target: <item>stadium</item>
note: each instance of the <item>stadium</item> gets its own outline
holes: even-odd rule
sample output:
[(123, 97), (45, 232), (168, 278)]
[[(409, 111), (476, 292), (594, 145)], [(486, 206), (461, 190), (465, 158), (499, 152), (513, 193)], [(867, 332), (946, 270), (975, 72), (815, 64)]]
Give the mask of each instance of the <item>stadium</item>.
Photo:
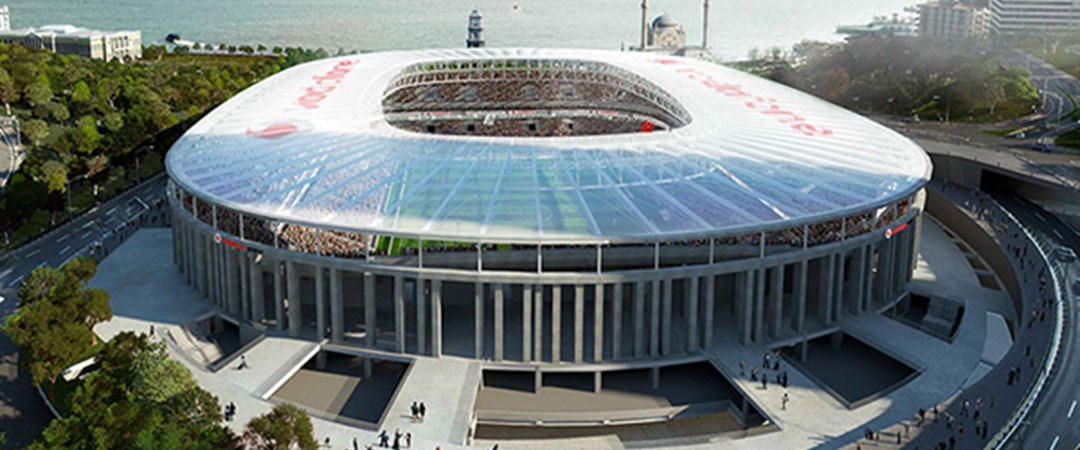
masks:
[(228, 315), (302, 337), (388, 353), (483, 360), (492, 365), (573, 368), (611, 362), (649, 368), (692, 356), (723, 343), (767, 343), (793, 339), (833, 327), (845, 315), (886, 308), (901, 297), (914, 267), (930, 161), (918, 145), (872, 121), (784, 86), (705, 61), (643, 53), (578, 50), (473, 49), (375, 53), (318, 61), (287, 70), (243, 92), (205, 117), (174, 145), (167, 158), (175, 262), (191, 284)]

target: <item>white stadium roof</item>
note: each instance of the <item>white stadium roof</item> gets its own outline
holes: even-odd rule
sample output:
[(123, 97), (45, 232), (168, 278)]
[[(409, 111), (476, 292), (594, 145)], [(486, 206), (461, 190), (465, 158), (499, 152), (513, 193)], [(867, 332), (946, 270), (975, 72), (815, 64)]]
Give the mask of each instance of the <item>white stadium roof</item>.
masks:
[[(318, 61), (284, 71), (242, 92), (205, 117), (174, 145), (167, 157), (169, 175), (182, 188), (206, 201), (245, 213), (312, 226), (368, 233), (475, 242), (559, 243), (686, 239), (785, 227), (837, 218), (894, 202), (918, 190), (930, 177), (931, 165), (925, 153), (912, 141), (863, 117), (787, 87), (708, 62), (644, 53), (541, 49), (450, 49), (366, 54)], [(594, 61), (621, 68), (657, 85), (683, 106), (691, 122), (674, 130), (649, 133), (563, 137), (495, 137), (422, 134), (395, 128), (385, 120), (381, 102), (388, 86), (404, 68), (428, 62), (496, 59)]]

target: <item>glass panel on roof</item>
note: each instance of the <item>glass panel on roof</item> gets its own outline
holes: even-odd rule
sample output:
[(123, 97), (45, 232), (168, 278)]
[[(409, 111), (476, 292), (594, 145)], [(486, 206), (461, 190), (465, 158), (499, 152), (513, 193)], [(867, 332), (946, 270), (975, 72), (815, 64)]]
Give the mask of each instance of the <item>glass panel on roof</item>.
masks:
[(673, 197), (678, 198), (684, 204), (691, 208), (694, 213), (713, 227), (722, 227), (748, 224), (750, 222), (740, 214), (734, 211), (729, 207), (699, 191), (687, 182), (678, 183), (662, 183), (657, 186)]
[(721, 197), (736, 205), (747, 213), (762, 220), (777, 220), (781, 217), (760, 201), (756, 195), (737, 185), (720, 172), (714, 172), (702, 177), (696, 178), (693, 182), (716, 195)]
[(591, 229), (576, 195), (575, 191), (567, 190), (557, 190), (553, 191), (542, 191), (539, 195), (540, 218), (542, 225), (542, 229), (545, 235), (591, 235)]
[(589, 210), (601, 232), (606, 235), (625, 236), (639, 235), (650, 232), (650, 227), (630, 212), (632, 205), (627, 205), (614, 189), (608, 188), (604, 189), (588, 189), (581, 192)]
[(535, 237), (538, 233), (538, 226), (535, 193), (530, 190), (510, 190), (502, 189), (497, 193), (497, 198), (486, 226), (487, 230), (485, 235), (489, 236), (498, 235), (514, 235), (524, 237)]
[(670, 199), (663, 196), (650, 185), (629, 186), (624, 189), (630, 200), (648, 219), (658, 227), (659, 231), (665, 233), (686, 232), (700, 229), (703, 225), (698, 223), (696, 219), (681, 208), (681, 204), (676, 204), (677, 200)]

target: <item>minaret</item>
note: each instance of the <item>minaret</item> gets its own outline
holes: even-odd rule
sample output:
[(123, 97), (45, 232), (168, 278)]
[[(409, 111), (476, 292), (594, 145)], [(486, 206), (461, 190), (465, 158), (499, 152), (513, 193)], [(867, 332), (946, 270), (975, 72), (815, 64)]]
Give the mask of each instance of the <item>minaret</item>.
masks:
[(485, 43), (482, 37), (482, 32), (483, 30), (481, 22), (482, 18), (482, 14), (477, 10), (473, 10), (469, 17), (467, 48), (483, 48)]
[(642, 7), (641, 30), (641, 37), (640, 50), (643, 51), (646, 49), (647, 42), (648, 26), (648, 0), (642, 0), (641, 9)]
[(703, 34), (702, 49), (706, 51), (709, 47), (709, 35), (710, 13), (710, 0), (704, 0)]

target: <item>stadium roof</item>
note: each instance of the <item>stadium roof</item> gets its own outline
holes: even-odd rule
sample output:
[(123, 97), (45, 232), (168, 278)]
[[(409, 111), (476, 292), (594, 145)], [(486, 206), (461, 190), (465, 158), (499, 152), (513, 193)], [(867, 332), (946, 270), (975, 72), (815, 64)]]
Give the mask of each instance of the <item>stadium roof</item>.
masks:
[[(888, 204), (916, 191), (930, 178), (931, 163), (922, 149), (906, 138), (863, 117), (787, 87), (708, 62), (643, 53), (543, 49), (452, 49), (366, 54), (318, 61), (289, 69), (246, 90), (207, 115), (176, 143), (166, 158), (171, 178), (183, 188), (205, 200), (246, 213), (318, 227), (380, 234), (475, 242), (555, 243), (687, 239), (815, 223)], [(564, 137), (494, 137), (421, 134), (394, 128), (383, 119), (382, 100), (387, 87), (403, 69), (423, 62), (474, 60), (593, 60), (625, 69), (659, 86), (684, 107), (692, 120), (687, 125), (665, 132)]]

